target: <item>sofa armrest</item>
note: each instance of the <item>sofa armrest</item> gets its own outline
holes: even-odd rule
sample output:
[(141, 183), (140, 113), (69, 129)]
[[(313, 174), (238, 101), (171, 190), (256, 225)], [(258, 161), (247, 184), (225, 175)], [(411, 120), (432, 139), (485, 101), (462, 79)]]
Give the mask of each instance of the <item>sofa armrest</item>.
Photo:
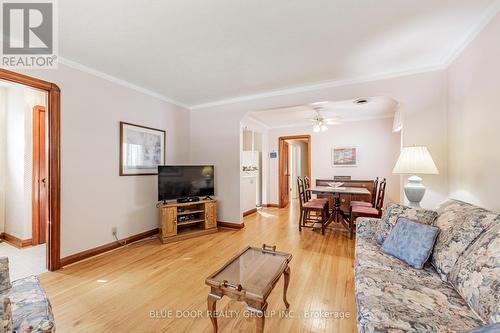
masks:
[(360, 217), (356, 219), (356, 237), (359, 238), (375, 240), (376, 238), (376, 234), (381, 222), (381, 219), (373, 218)]
[(11, 284), (9, 276), (9, 268), (8, 257), (0, 257), (0, 292), (11, 288)]
[(0, 333), (11, 333), (13, 325), (12, 316), (11, 303), (9, 298), (5, 297), (0, 305)]

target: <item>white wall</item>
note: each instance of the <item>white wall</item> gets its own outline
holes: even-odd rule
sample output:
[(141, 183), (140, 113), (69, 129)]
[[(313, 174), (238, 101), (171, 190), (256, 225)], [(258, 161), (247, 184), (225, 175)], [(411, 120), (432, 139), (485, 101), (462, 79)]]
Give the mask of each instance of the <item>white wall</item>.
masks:
[(305, 104), (325, 100), (341, 100), (357, 98), (361, 96), (389, 96), (402, 103), (406, 113), (406, 126), (403, 135), (404, 145), (422, 144), (428, 147), (441, 174), (423, 177), (428, 191), (422, 202), (422, 206), (434, 208), (448, 196), (447, 174), (447, 134), (446, 130), (447, 116), (447, 74), (445, 70), (440, 70), (343, 86), (333, 87), (228, 104), (203, 108), (191, 111), (191, 156), (194, 162), (208, 162), (215, 163), (218, 170), (225, 177), (217, 183), (217, 190), (220, 201), (220, 220), (237, 223), (242, 223), (239, 206), (239, 179), (240, 121), (248, 112), (276, 107)]
[[(311, 127), (299, 128), (277, 129), (269, 131), (269, 138), (270, 150), (278, 150), (278, 141), (280, 136), (311, 134), (311, 169), (312, 184), (317, 179), (332, 179), (334, 175), (341, 175), (350, 176), (354, 179), (373, 179), (377, 176), (388, 180), (386, 198), (386, 202), (400, 202), (400, 177), (392, 174), (392, 170), (397, 160), (400, 150), (400, 133), (392, 133), (392, 119), (380, 119), (366, 121), (348, 122), (343, 124), (329, 126), (329, 130), (322, 133), (313, 133)], [(332, 148), (337, 145), (342, 146), (358, 146), (359, 162), (358, 167), (332, 167)], [(272, 159), (270, 166), (270, 196), (271, 203), (278, 203), (278, 159)]]
[(499, 129), (500, 119), (499, 99), (500, 79), (500, 45), (499, 41), (500, 31), (500, 13), (496, 16), (454, 62), (449, 69), (448, 74), (449, 88), (448, 92), (449, 104), (448, 120), (449, 130), (448, 142), (449, 164), (449, 184), (451, 197), (477, 204), (490, 209), (500, 211), (499, 191), (500, 187), (500, 179), (498, 175), (500, 168), (500, 133)]
[(63, 257), (114, 241), (111, 232), (113, 226), (118, 227), (118, 237), (122, 238), (158, 227), (159, 213), (155, 205), (157, 201), (157, 176), (119, 176), (119, 120), (167, 130), (166, 164), (189, 163), (189, 111), (159, 99), (63, 65), (59, 65), (59, 69), (31, 71), (25, 73), (57, 84), (61, 89), (61, 227), (61, 256)]
[[(5, 133), (6, 133), (5, 146), (5, 232), (21, 239), (27, 239), (28, 230), (25, 230), (25, 222), (28, 218), (25, 209), (25, 154), (26, 126), (24, 102), (24, 87), (10, 87), (5, 89)], [(29, 230), (30, 235), (32, 230)]]

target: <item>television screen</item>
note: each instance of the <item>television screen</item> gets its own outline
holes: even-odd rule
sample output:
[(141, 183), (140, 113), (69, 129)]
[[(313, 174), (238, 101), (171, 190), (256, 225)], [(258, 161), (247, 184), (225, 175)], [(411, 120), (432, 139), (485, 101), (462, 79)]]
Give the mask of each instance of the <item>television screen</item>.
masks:
[(206, 165), (204, 166), (158, 166), (158, 200), (161, 201), (187, 197), (206, 196), (214, 195), (214, 165)]

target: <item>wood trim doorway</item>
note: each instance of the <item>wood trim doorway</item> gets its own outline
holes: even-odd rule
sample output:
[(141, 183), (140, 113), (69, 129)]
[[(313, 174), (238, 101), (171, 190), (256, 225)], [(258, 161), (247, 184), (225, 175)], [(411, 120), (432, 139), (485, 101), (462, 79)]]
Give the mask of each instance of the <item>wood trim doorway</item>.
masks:
[(60, 89), (56, 84), (28, 76), (3, 69), (0, 69), (0, 80), (12, 82), (46, 91), (48, 95), (48, 104), (47, 106), (48, 118), (48, 198), (47, 241), (47, 266), (48, 270), (53, 271), (60, 268), (60, 189), (61, 185), (60, 168)]
[(278, 174), (278, 181), (279, 185), (278, 192), (278, 197), (279, 201), (278, 206), (280, 208), (284, 208), (288, 203), (283, 198), (283, 192), (282, 194), (283, 189), (284, 175), (283, 169), (285, 166), (282, 159), (282, 151), (286, 144), (286, 140), (302, 139), (307, 141), (308, 157), (307, 155), (308, 161), (308, 176), (311, 180), (311, 135), (294, 135), (292, 136), (283, 136), (279, 137), (278, 157), (279, 161)]

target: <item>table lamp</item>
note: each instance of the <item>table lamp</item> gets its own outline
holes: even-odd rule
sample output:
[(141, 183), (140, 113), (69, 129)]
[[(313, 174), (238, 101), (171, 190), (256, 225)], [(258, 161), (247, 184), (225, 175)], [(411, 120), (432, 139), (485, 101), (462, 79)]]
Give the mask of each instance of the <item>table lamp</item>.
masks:
[(425, 194), (426, 188), (422, 183), (422, 179), (416, 174), (439, 174), (438, 170), (428, 150), (425, 146), (413, 146), (403, 148), (393, 170), (393, 174), (408, 174), (413, 175), (408, 178), (408, 182), (404, 187), (405, 194), (409, 202), (409, 206), (412, 207), (420, 208), (420, 202)]

